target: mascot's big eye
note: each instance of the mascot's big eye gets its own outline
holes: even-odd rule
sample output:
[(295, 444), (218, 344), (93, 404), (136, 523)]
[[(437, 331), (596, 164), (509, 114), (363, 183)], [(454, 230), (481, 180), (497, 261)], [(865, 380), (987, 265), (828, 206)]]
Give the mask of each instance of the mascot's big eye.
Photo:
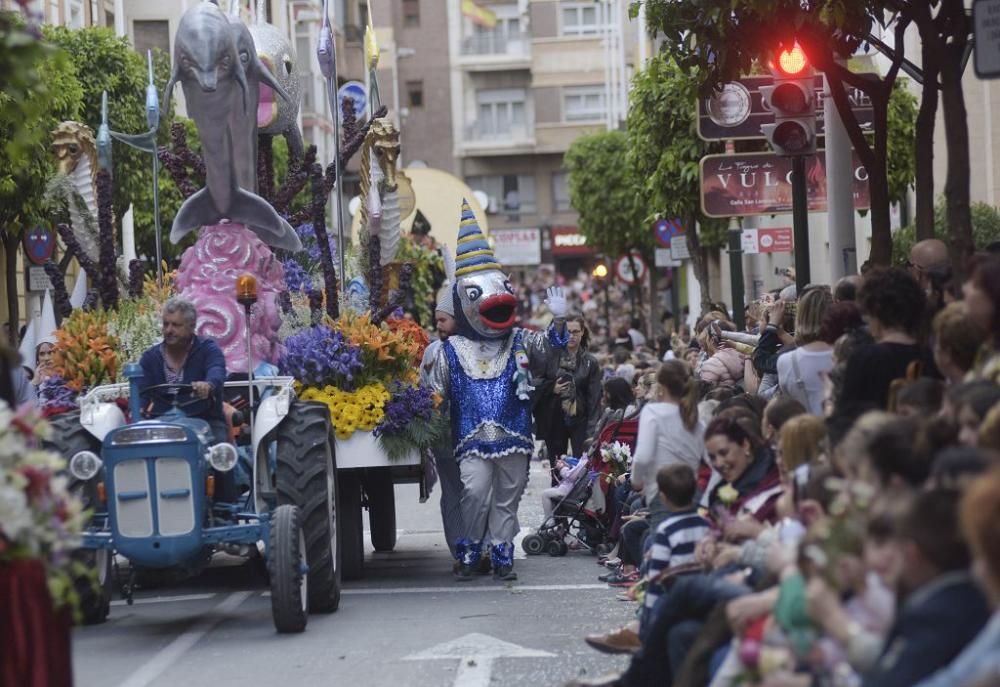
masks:
[(480, 298), (482, 294), (482, 290), (477, 286), (466, 286), (466, 294), (470, 301), (474, 302)]
[(293, 68), (293, 64), (289, 56), (285, 55), (283, 58), (283, 62), (286, 73), (286, 75), (291, 75)]
[(250, 59), (249, 52), (244, 50), (239, 53), (240, 60), (243, 65), (247, 65)]
[(504, 289), (509, 293), (513, 295), (514, 294), (514, 290), (510, 281), (505, 279), (504, 284)]

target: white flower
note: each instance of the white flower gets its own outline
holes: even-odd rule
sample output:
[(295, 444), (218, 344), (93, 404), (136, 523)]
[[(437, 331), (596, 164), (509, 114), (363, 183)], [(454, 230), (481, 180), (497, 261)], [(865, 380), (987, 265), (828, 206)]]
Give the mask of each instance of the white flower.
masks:
[(9, 541), (18, 542), (32, 529), (32, 514), (28, 507), (27, 497), (23, 490), (10, 484), (0, 484), (0, 530)]

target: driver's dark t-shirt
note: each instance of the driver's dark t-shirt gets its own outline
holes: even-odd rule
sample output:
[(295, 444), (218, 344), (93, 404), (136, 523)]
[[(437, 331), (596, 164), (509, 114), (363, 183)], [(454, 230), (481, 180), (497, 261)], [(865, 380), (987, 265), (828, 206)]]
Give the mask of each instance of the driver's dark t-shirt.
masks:
[[(191, 348), (184, 365), (183, 372), (178, 380), (167, 380), (166, 364), (160, 344), (156, 344), (145, 351), (140, 360), (144, 378), (140, 386), (144, 388), (169, 382), (188, 384), (198, 381), (208, 381), (213, 387), (212, 397), (185, 407), (185, 414), (207, 420), (224, 420), (222, 405), (222, 391), (226, 376), (225, 358), (218, 344), (211, 338), (195, 336)], [(153, 403), (152, 415), (161, 415), (171, 408), (170, 402), (164, 397), (151, 394), (143, 396), (143, 406)]]

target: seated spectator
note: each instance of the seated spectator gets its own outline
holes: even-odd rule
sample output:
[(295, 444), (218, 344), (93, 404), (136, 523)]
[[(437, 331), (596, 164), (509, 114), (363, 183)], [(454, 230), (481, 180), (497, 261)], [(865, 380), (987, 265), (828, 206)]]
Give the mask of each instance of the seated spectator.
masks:
[(895, 396), (895, 412), (904, 417), (922, 417), (927, 418), (935, 416), (940, 410), (943, 399), (944, 385), (941, 380), (923, 377), (900, 385)]
[(702, 343), (708, 358), (702, 364), (698, 374), (701, 379), (712, 384), (736, 386), (742, 382), (744, 371), (745, 355), (724, 342), (721, 337), (721, 331), (735, 331), (735, 325), (730, 322), (718, 320), (712, 322), (705, 328)]
[(801, 415), (807, 412), (803, 404), (796, 400), (785, 396), (777, 396), (767, 403), (763, 414), (762, 431), (763, 439), (776, 448), (778, 433), (786, 422), (796, 416)]
[(970, 554), (960, 532), (958, 512), (959, 496), (955, 491), (938, 489), (918, 494), (901, 519), (898, 536), (903, 562), (900, 582), (904, 598), (878, 661), (864, 676), (863, 687), (911, 687), (951, 663), (976, 636), (989, 619), (988, 603), (969, 572)]
[(994, 469), (987, 477), (972, 485), (962, 499), (960, 512), (962, 530), (971, 549), (974, 560), (973, 569), (987, 592), (993, 611), (988, 623), (969, 645), (947, 666), (918, 683), (916, 687), (947, 687), (986, 684), (979, 680), (995, 680), (1000, 673), (1000, 470)]
[(979, 445), (980, 428), (988, 412), (1000, 402), (1000, 387), (988, 385), (972, 389), (957, 407), (958, 435), (958, 441), (964, 446), (975, 447)]

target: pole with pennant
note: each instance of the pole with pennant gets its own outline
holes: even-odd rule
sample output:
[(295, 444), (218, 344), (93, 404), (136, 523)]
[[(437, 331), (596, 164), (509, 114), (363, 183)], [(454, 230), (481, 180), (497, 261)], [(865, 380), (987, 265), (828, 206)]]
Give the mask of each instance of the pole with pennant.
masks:
[(343, 214), (343, 200), (341, 154), (341, 131), (337, 76), (335, 39), (329, 16), (329, 0), (324, 0), (322, 22), (317, 49), (317, 57), (326, 85), (327, 94), (334, 125), (334, 160), (336, 199), (336, 215), (340, 282), (342, 290), (346, 281), (345, 260), (345, 240)]

